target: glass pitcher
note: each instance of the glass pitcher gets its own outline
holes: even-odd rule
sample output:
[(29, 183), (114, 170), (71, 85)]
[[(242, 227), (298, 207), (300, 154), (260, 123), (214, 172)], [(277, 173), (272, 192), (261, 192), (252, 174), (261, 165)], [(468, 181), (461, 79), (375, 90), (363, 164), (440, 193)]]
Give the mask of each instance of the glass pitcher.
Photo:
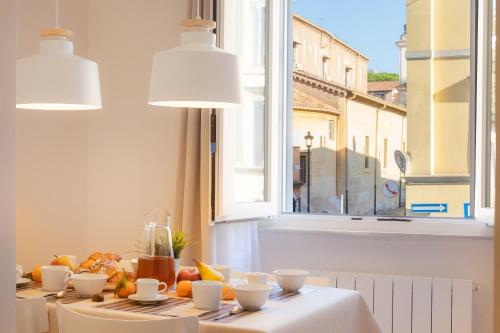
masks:
[(154, 210), (147, 213), (144, 217), (143, 256), (138, 259), (137, 278), (153, 278), (166, 283), (170, 289), (175, 284), (175, 265), (172, 244), (171, 230), (170, 226), (171, 220), (170, 216), (167, 212), (159, 210)]

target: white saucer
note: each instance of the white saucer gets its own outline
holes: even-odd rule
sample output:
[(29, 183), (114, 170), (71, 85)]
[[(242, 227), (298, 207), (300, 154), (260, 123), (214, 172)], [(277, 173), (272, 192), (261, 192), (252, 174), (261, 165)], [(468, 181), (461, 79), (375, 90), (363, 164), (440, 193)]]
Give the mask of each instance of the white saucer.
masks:
[(164, 301), (168, 299), (168, 296), (162, 294), (158, 294), (157, 293), (156, 298), (139, 298), (137, 294), (133, 294), (128, 296), (129, 299), (136, 301), (143, 304), (152, 304)]
[(16, 281), (16, 286), (19, 286), (27, 284), (31, 282), (33, 280), (31, 280), (27, 278), (18, 278)]

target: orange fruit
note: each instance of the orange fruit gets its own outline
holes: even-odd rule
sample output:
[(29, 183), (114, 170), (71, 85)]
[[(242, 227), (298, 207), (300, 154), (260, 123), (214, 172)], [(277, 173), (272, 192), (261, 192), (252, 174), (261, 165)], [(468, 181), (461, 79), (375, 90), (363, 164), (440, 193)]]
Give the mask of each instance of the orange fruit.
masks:
[(181, 297), (192, 297), (192, 281), (188, 280), (183, 280), (178, 283), (177, 282), (176, 291), (177, 295)]
[(120, 279), (117, 284), (115, 290), (115, 297), (123, 298), (127, 298), (128, 296), (133, 294), (136, 293), (136, 287), (134, 282), (127, 279), (127, 275), (123, 269), (123, 273), (121, 275)]
[(234, 300), (236, 296), (236, 294), (235, 290), (232, 286), (228, 284), (224, 284), (221, 294), (223, 300)]
[(40, 265), (36, 265), (32, 272), (32, 277), (33, 281), (41, 283), (42, 281), (42, 267)]
[(128, 296), (136, 293), (136, 287), (134, 283), (130, 281), (126, 281), (123, 286), (115, 291), (117, 297), (122, 298), (127, 298)]

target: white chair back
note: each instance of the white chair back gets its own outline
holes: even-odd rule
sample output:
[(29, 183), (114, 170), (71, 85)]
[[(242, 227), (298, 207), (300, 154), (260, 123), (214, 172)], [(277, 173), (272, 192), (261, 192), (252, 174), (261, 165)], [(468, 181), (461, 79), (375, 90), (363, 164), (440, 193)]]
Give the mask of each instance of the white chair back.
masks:
[(56, 309), (59, 329), (59, 333), (142, 333), (199, 333), (199, 321), (197, 317), (168, 318), (155, 320), (128, 320), (94, 317), (81, 314), (73, 311), (58, 302)]
[(46, 299), (42, 297), (38, 298), (26, 299), (16, 299), (16, 333), (39, 333), (46, 332), (49, 330), (49, 326)]

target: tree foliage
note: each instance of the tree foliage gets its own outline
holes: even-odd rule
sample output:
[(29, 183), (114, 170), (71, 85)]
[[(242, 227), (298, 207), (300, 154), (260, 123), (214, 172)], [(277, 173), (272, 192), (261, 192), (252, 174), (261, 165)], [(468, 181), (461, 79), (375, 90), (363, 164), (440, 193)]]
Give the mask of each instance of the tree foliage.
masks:
[(399, 79), (399, 75), (395, 73), (381, 72), (377, 73), (368, 73), (368, 82), (385, 81), (398, 81)]

